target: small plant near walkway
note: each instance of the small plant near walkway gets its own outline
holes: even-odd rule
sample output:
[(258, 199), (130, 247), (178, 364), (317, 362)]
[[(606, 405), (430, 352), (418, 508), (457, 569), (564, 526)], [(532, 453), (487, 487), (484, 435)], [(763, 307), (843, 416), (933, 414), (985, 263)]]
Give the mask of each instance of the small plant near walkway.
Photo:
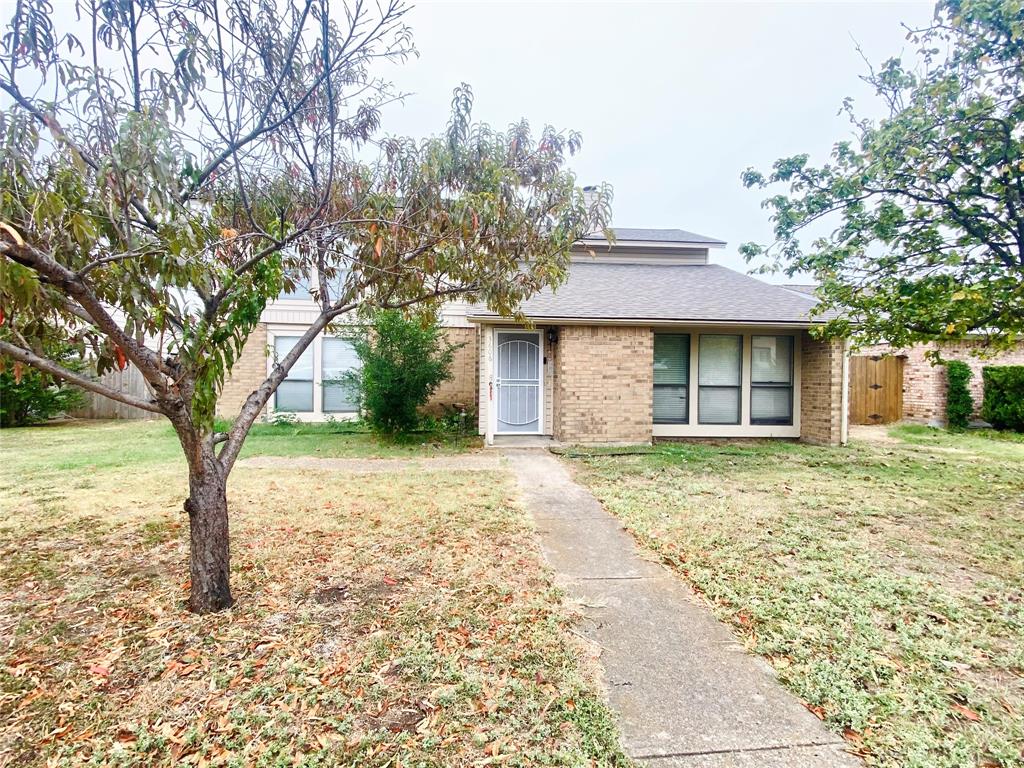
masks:
[(453, 359), (458, 346), (448, 343), (436, 316), (410, 316), (395, 310), (377, 312), (368, 324), (362, 327), (353, 340), (353, 347), (360, 361), (360, 367), (348, 375), (346, 381), (358, 394), (364, 419), (373, 430), (393, 437), (414, 431), (421, 423), (420, 410), (440, 384), (450, 378)]
[[(21, 430), (0, 435), (0, 507), (0, 636), (0, 766), (112, 765), (143, 768), (178, 765), (277, 766), (551, 765), (559, 766), (625, 765), (614, 726), (582, 649), (569, 631), (573, 618), (544, 568), (507, 476), (492, 472), (416, 472), (361, 476), (327, 471), (236, 468), (229, 491), (233, 507), (233, 583), (243, 599), (231, 610), (201, 617), (182, 611), (189, 590), (179, 568), (188, 551), (188, 524), (176, 503), (187, 483), (177, 441), (167, 424), (108, 424)], [(122, 475), (128, 459), (139, 482), (125, 486)], [(262, 435), (258, 426), (246, 445), (259, 446)]]
[(844, 450), (774, 442), (661, 445), (636, 456), (591, 456), (576, 460), (578, 476), (638, 539), (696, 589), (750, 650), (768, 659), (786, 685), (873, 765), (888, 768), (1024, 767), (1024, 547), (1024, 443), (926, 428), (898, 427), (884, 443), (857, 443)]

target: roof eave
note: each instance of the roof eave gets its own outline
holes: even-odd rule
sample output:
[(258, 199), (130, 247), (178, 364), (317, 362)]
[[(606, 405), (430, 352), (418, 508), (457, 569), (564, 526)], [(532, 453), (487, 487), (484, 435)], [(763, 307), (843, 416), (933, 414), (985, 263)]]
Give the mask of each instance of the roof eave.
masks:
[(613, 243), (602, 238), (598, 239), (586, 239), (578, 241), (573, 245), (577, 247), (594, 248), (605, 247), (614, 248), (645, 249), (658, 248), (673, 249), (710, 248), (720, 249), (725, 248), (727, 244), (725, 241), (650, 241), (628, 240), (617, 240)]
[[(534, 324), (576, 324), (580, 325), (657, 326), (768, 326), (800, 328), (809, 328), (826, 324), (828, 320), (732, 319), (717, 319), (659, 318), (627, 317), (620, 318), (602, 317), (560, 316), (546, 315), (544, 316), (527, 316), (527, 320)], [(466, 319), (473, 323), (508, 324), (517, 324), (516, 318), (487, 314), (467, 314)]]

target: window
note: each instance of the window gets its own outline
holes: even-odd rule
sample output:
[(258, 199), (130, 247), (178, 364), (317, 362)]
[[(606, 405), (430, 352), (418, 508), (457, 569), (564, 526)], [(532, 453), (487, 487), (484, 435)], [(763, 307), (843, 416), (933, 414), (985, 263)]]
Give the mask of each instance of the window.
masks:
[(751, 369), (750, 424), (789, 425), (793, 423), (793, 358), (794, 338), (790, 336), (751, 336)]
[(701, 334), (699, 338), (698, 377), (698, 420), (700, 424), (740, 424), (740, 416), (743, 336), (735, 335)]
[[(314, 299), (314, 293), (318, 293), (316, 280), (296, 271), (288, 272), (295, 282), (294, 290), (290, 293), (283, 288), (276, 299), (280, 300), (310, 301)], [(349, 272), (344, 268), (339, 268), (335, 274), (327, 279), (327, 289), (329, 293), (329, 298), (333, 301), (337, 300), (347, 281)]]
[(689, 376), (690, 334), (654, 334), (654, 376), (653, 411), (654, 423), (669, 424), (687, 424), (689, 420), (689, 401), (688, 396)]
[[(308, 413), (313, 411), (313, 346), (309, 345), (290, 370), (285, 380), (279, 385), (275, 397), (275, 410), (279, 411)], [(296, 336), (276, 336), (274, 342), (277, 361), (283, 359), (294, 347), (300, 337)]]
[(345, 374), (358, 367), (358, 360), (351, 342), (344, 339), (324, 337), (322, 343), (321, 367), (322, 385), (322, 410), (326, 413), (354, 413), (358, 411), (358, 397), (351, 385), (341, 379)]

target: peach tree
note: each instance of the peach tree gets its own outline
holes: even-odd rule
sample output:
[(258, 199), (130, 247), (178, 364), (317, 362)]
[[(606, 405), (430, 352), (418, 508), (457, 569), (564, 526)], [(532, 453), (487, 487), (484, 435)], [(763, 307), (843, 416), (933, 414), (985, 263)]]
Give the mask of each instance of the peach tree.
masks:
[[(279, 384), (312, 341), (340, 319), (383, 309), (432, 312), (445, 300), (464, 295), (511, 314), (525, 297), (564, 278), (570, 245), (582, 234), (606, 226), (610, 190), (586, 198), (565, 164), (579, 146), (579, 135), (546, 128), (536, 136), (525, 121), (500, 132), (472, 121), (470, 88), (456, 89), (450, 122), (436, 139), (414, 140), (381, 135), (381, 109), (401, 95), (374, 73), (414, 52), (402, 0), (379, 4), (317, 0), (78, 0), (75, 14), (57, 12), (48, 0), (16, 0), (0, 48), (0, 353), (7, 366), (28, 366), (104, 396), (162, 415), (172, 423), (188, 463), (189, 491), (183, 507), (190, 520), (190, 610), (207, 613), (231, 606), (227, 480), (247, 434)], [(214, 413), (221, 387), (268, 303), (299, 280), (309, 281), (319, 315), (246, 400), (226, 433), (214, 432)], [(147, 384), (148, 396), (134, 397), (66, 367), (44, 350), (65, 343), (103, 370), (135, 365)]]

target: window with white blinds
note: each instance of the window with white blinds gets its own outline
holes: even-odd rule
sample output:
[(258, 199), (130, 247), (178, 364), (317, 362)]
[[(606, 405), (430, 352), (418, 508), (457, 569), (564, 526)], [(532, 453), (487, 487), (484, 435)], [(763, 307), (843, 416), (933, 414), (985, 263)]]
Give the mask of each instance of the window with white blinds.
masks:
[(322, 387), (322, 412), (327, 413), (354, 413), (358, 411), (358, 394), (355, 388), (344, 379), (346, 374), (359, 367), (359, 360), (350, 341), (338, 338), (324, 337), (322, 342), (321, 365)]
[[(301, 355), (289, 371), (288, 376), (279, 386), (275, 394), (275, 410), (288, 412), (305, 413), (314, 411), (313, 402), (313, 348), (311, 344)], [(280, 361), (291, 351), (299, 340), (299, 336), (277, 336), (274, 340), (276, 359)]]
[(751, 336), (751, 371), (750, 418), (751, 424), (788, 425), (793, 424), (793, 370), (794, 336), (758, 336)]
[(689, 378), (690, 334), (654, 334), (653, 413), (654, 423), (667, 424), (688, 424), (689, 404)]
[(740, 412), (742, 373), (742, 353), (743, 339), (742, 335), (703, 334), (699, 335), (698, 359), (698, 420), (700, 424), (721, 424), (732, 425), (740, 423)]

